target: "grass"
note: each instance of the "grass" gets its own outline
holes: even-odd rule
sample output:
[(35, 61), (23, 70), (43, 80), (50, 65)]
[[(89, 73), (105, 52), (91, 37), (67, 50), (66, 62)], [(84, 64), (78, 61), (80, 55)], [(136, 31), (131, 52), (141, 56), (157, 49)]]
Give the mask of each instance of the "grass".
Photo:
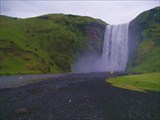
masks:
[[(96, 29), (101, 31), (101, 27), (106, 27), (106, 23), (100, 20), (88, 17), (76, 16), (71, 15), (55, 14), (51, 14), (49, 15), (40, 16), (31, 18), (23, 19), (14, 18), (1, 15), (0, 18), (0, 60), (1, 58), (0, 67), (0, 75), (14, 74), (49, 73), (54, 73), (71, 72), (71, 65), (77, 56), (86, 48), (85, 44), (89, 37), (87, 33), (88, 31), (92, 31), (93, 26), (91, 25), (97, 23), (100, 27)], [(98, 38), (96, 39), (97, 43), (103, 38), (102, 31), (101, 36), (97, 33)], [(90, 46), (94, 47), (91, 43)], [(98, 48), (101, 50), (101, 47)]]
[[(155, 22), (151, 22), (151, 20), (147, 20), (149, 21), (145, 23), (149, 24), (148, 25), (148, 27), (144, 28), (141, 33), (141, 40), (139, 39), (141, 41), (138, 47), (137, 52), (134, 59), (129, 62), (133, 61), (132, 62), (133, 64), (127, 68), (129, 72), (141, 72), (145, 73), (150, 72), (156, 72), (160, 71), (160, 54), (160, 24)], [(137, 40), (134, 41), (138, 41), (138, 38)], [(158, 12), (157, 15), (159, 14)], [(148, 19), (150, 19), (149, 17)], [(142, 17), (143, 19), (143, 16)]]
[(160, 72), (156, 72), (154, 73), (148, 73), (137, 75), (130, 75), (118, 77), (112, 78), (107, 79), (106, 82), (110, 83), (112, 86), (125, 89), (136, 91), (146, 92), (147, 91), (155, 91), (160, 92)]

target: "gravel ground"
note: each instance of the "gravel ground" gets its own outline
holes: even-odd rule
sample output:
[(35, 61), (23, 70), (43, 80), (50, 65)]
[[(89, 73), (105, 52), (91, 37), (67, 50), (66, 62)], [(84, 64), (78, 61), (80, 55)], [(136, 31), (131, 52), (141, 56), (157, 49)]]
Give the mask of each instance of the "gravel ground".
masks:
[[(145, 93), (126, 90), (113, 87), (104, 81), (108, 77), (111, 75), (104, 73), (91, 73), (89, 74), (70, 74), (63, 76), (59, 77), (49, 78), (48, 80), (33, 84), (17, 88), (1, 89), (0, 92), (0, 120), (160, 120), (160, 93), (156, 92), (149, 92)], [(127, 73), (121, 73), (112, 76), (114, 76), (126, 74)]]
[(4, 76), (0, 76), (0, 89), (7, 88), (12, 88), (22, 86), (29, 84), (35, 83), (41, 81), (46, 80), (44, 79), (52, 78), (65, 75), (66, 74), (39, 74), (35, 75), (20, 75)]

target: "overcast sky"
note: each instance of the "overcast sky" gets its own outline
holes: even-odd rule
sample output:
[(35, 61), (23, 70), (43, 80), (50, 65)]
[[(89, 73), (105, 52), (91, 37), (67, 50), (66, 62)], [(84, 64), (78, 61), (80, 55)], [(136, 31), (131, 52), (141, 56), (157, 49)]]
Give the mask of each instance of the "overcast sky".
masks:
[(48, 0), (49, 1), (37, 0), (33, 0), (35, 1), (29, 0), (1, 0), (0, 9), (0, 14), (3, 15), (25, 18), (37, 16), (50, 13), (57, 13), (72, 14), (86, 16), (90, 16), (96, 18), (98, 18), (110, 24), (117, 24), (126, 23), (130, 21), (136, 17), (137, 15), (146, 10), (148, 10), (157, 6), (159, 6), (159, 0), (144, 1), (137, 1), (139, 0), (133, 1), (126, 0), (120, 1), (122, 0), (112, 1), (76, 1), (78, 0), (72, 1), (64, 1), (60, 0), (56, 1)]

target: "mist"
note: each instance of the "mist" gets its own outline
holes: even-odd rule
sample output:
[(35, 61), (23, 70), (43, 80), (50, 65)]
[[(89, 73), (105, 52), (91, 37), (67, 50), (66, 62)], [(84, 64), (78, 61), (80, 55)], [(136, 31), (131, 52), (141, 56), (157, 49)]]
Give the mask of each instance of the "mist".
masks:
[(82, 55), (76, 60), (76, 61), (74, 65), (73, 64), (72, 72), (87, 73), (92, 72), (96, 72), (105, 71), (105, 67), (101, 65), (104, 64), (102, 60), (102, 55), (94, 54), (90, 53), (86, 53)]

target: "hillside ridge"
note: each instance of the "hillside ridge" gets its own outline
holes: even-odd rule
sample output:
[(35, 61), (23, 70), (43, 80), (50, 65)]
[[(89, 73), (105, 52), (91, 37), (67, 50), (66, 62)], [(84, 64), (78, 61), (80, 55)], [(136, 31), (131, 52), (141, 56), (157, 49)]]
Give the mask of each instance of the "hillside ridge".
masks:
[(0, 15), (0, 26), (1, 24), (0, 33), (1, 36), (0, 39), (1, 46), (0, 44), (1, 68), (1, 74), (25, 74), (46, 73), (55, 73), (70, 72), (73, 62), (79, 55), (85, 53), (83, 52), (88, 52), (92, 53), (97, 54), (101, 53), (102, 43), (103, 45), (103, 39), (106, 23), (100, 20), (85, 16), (84, 17), (75, 15), (53, 14), (44, 15), (25, 19), (11, 17)]

